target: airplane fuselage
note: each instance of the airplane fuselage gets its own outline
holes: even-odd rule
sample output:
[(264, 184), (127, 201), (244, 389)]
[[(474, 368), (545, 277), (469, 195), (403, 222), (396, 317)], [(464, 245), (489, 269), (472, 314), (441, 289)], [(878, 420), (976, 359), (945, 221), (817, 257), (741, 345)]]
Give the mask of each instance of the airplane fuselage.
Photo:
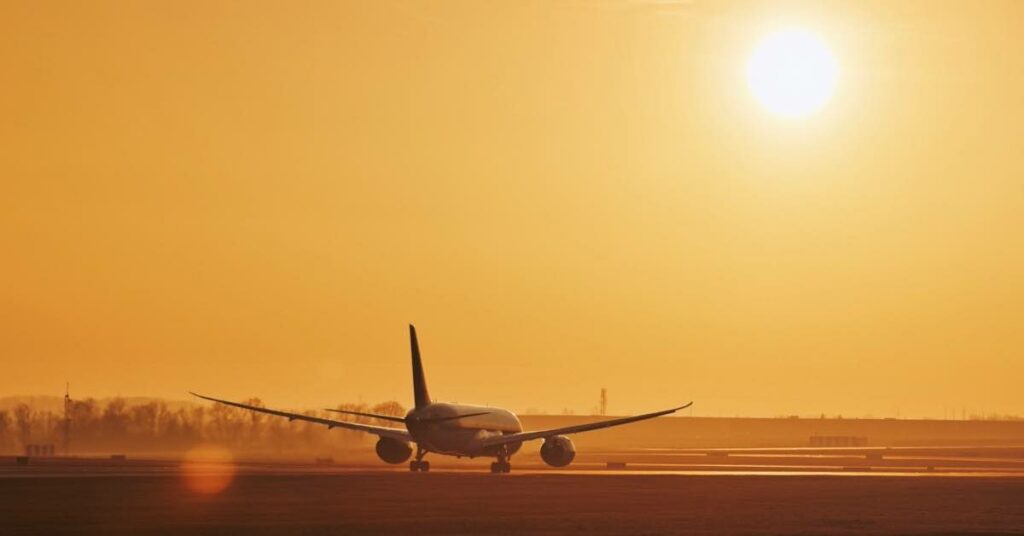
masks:
[[(486, 448), (481, 446), (482, 441), (492, 437), (522, 432), (523, 428), (517, 416), (510, 411), (501, 408), (436, 402), (409, 411), (406, 416), (406, 427), (416, 443), (428, 451), (449, 455), (474, 457), (479, 456), (496, 456), (502, 448), (507, 455), (515, 453), (521, 448), (521, 443), (514, 443), (496, 447)], [(471, 415), (466, 417), (456, 418), (461, 415)]]

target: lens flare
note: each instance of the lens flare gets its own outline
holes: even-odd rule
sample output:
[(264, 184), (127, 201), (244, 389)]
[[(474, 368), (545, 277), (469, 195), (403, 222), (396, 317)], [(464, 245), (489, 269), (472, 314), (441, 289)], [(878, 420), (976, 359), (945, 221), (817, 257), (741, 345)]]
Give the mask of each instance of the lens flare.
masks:
[(224, 448), (212, 445), (201, 445), (188, 451), (182, 461), (181, 470), (186, 487), (197, 494), (212, 495), (221, 493), (230, 485), (234, 478), (236, 471), (236, 467), (231, 452)]

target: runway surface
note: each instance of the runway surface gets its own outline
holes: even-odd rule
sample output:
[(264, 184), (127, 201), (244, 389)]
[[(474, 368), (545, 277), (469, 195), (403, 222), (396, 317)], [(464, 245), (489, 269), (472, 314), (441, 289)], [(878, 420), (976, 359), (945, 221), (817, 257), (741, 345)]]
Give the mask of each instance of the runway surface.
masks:
[(937, 474), (716, 471), (693, 471), (521, 470), (508, 475), (491, 475), (480, 468), (437, 470), (428, 473), (290, 464), (202, 464), (188, 468), (175, 461), (78, 462), (0, 466), (0, 534), (478, 534), (1024, 534), (1024, 479), (1014, 474), (952, 473)]

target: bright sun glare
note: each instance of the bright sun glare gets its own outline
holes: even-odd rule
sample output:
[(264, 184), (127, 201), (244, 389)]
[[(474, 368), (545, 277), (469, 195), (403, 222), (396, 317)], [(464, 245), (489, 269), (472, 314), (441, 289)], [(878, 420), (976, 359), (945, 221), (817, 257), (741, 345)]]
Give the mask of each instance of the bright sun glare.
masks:
[(761, 105), (776, 115), (788, 118), (800, 118), (808, 116), (826, 104), (834, 92), (838, 77), (838, 67), (835, 59), (828, 47), (818, 36), (806, 30), (794, 28), (775, 32), (758, 43), (747, 63), (747, 82), (750, 89)]

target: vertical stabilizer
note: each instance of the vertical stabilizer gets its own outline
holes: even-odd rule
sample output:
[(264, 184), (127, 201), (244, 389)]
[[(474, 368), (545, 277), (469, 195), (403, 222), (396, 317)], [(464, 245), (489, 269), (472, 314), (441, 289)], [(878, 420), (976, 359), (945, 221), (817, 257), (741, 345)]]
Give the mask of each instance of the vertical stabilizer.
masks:
[(414, 325), (409, 325), (412, 360), (413, 386), (414, 392), (415, 408), (421, 408), (430, 404), (431, 402), (428, 392), (422, 365), (416, 331)]

